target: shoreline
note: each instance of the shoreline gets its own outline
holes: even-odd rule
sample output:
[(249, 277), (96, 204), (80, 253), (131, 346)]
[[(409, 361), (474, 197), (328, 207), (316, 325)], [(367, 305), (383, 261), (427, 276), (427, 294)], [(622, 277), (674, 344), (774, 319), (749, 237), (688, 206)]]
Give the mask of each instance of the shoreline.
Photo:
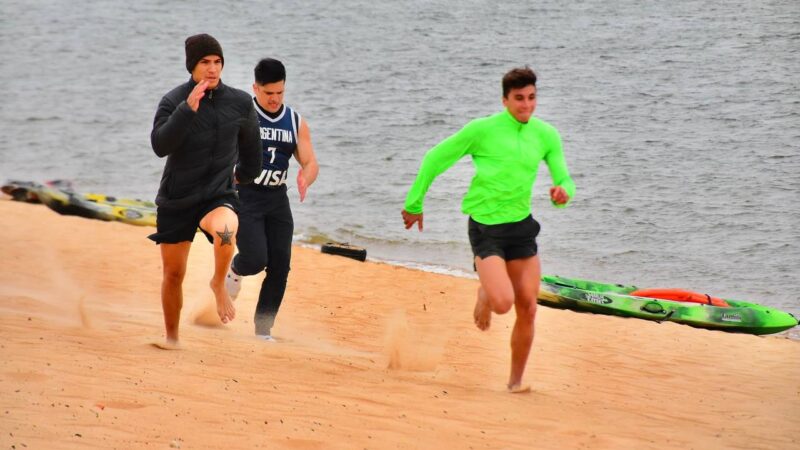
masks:
[[(368, 252), (367, 261), (372, 263), (385, 264), (428, 273), (473, 280), (478, 280), (477, 274), (466, 271), (454, 266), (449, 266), (438, 264), (432, 264), (402, 261), (390, 259), (383, 259), (379, 257), (370, 257)], [(784, 338), (796, 341), (800, 341), (800, 325), (784, 331), (762, 336), (767, 336)], [(315, 243), (301, 241), (293, 243), (294, 246), (312, 249), (319, 251), (321, 245)], [(734, 331), (716, 330), (723, 333), (744, 334), (749, 334)], [(589, 312), (580, 312), (583, 314), (594, 314)], [(551, 306), (539, 305), (548, 308)]]
[(491, 330), (481, 333), (470, 320), (477, 280), (425, 272), (373, 261), (363, 263), (295, 245), (287, 296), (275, 326), (276, 345), (253, 338), (252, 316), (261, 276), (247, 278), (237, 304), (237, 320), (220, 326), (210, 303), (211, 246), (199, 238), (192, 247), (184, 289), (180, 351), (164, 352), (149, 345), (164, 338), (159, 292), (161, 266), (157, 247), (145, 238), (151, 229), (58, 215), (42, 206), (0, 200), (0, 220), (7, 235), (0, 246), (5, 266), (0, 275), (0, 355), (6, 363), (0, 374), (2, 446), (50, 447), (127, 448), (464, 448), (645, 448), (795, 448), (800, 441), (793, 429), (800, 418), (800, 342), (775, 336), (761, 337), (697, 329), (686, 326), (539, 308), (536, 339), (525, 377), (534, 392), (513, 396), (504, 392), (509, 360), (508, 342), (513, 315), (495, 316)]

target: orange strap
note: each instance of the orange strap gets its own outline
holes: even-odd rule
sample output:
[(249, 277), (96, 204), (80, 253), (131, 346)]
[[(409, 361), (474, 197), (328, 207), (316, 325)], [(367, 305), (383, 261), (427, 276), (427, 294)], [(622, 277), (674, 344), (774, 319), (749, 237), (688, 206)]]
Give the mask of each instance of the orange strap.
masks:
[(729, 307), (730, 305), (723, 299), (699, 293), (678, 289), (640, 289), (630, 293), (627, 295), (667, 300), (696, 303), (707, 304), (720, 307)]

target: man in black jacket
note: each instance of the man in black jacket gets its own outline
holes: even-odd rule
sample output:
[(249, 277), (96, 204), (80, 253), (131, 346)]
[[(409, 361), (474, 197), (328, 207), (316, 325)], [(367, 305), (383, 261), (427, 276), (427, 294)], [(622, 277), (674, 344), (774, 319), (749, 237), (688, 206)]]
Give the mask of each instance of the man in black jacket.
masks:
[(190, 247), (198, 226), (214, 246), (215, 272), (210, 284), (215, 296), (219, 316), (224, 324), (234, 318), (235, 310), (224, 284), (227, 271), (234, 253), (238, 222), (236, 213), (239, 203), (233, 180), (241, 184), (248, 184), (261, 173), (262, 157), (258, 121), (249, 94), (223, 84), (220, 78), (224, 63), (222, 48), (216, 39), (204, 33), (185, 39), (186, 69), (191, 73), (191, 79), (165, 95), (158, 106), (151, 135), (151, 144), (157, 156), (167, 158), (156, 200), (158, 206), (157, 232), (148, 237), (160, 245), (163, 265), (162, 302), (166, 331), (166, 344), (162, 348), (177, 347), (180, 312), (183, 301), (182, 288)]

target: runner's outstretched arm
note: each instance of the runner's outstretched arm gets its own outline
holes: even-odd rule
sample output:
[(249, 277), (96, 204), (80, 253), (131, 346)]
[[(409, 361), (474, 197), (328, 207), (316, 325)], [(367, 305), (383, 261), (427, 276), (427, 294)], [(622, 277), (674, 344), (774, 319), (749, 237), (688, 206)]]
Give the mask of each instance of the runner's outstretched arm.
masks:
[(475, 121), (468, 124), (457, 133), (447, 138), (428, 151), (422, 161), (416, 179), (407, 194), (404, 206), (405, 212), (421, 216), (423, 209), (423, 203), (425, 194), (436, 177), (448, 169), (461, 158), (469, 153), (476, 131)]
[(304, 199), (308, 189), (314, 182), (318, 175), (319, 169), (316, 157), (311, 140), (310, 130), (305, 120), (303, 120), (300, 125), (297, 147), (294, 156), (301, 166), (297, 176), (297, 186), (301, 203)]
[(547, 143), (548, 150), (544, 158), (549, 170), (553, 182), (553, 186), (550, 190), (551, 201), (554, 206), (561, 208), (566, 207), (569, 201), (574, 197), (576, 188), (573, 180), (571, 179), (563, 152), (560, 136), (557, 132), (553, 134), (553, 139)]

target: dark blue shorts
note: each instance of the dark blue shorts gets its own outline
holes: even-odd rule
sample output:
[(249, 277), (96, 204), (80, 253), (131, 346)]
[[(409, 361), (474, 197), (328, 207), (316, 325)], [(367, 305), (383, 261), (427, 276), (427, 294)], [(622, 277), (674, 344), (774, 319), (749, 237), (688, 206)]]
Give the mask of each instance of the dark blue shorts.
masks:
[(538, 249), (536, 238), (540, 231), (540, 224), (531, 215), (518, 222), (489, 225), (480, 224), (470, 217), (468, 228), (470, 242), (474, 256), (484, 258), (491, 256), (498, 256), (507, 261), (525, 258), (537, 255)]

